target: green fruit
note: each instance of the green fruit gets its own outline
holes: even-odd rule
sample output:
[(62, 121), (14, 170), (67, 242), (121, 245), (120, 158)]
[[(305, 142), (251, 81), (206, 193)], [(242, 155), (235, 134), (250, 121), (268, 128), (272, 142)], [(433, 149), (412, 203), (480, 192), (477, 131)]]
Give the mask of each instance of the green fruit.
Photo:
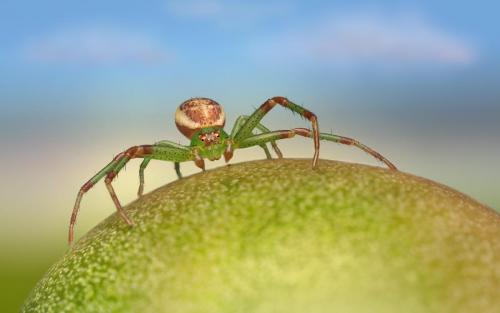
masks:
[(82, 238), (40, 281), (25, 304), (22, 312), (333, 312), (500, 312), (500, 216), (492, 210), (449, 188), (430, 181), (400, 172), (360, 165), (321, 160), (318, 169), (312, 171), (310, 160), (285, 159), (237, 164), (198, 174), (169, 184), (125, 207), (137, 225), (131, 229), (114, 214)]

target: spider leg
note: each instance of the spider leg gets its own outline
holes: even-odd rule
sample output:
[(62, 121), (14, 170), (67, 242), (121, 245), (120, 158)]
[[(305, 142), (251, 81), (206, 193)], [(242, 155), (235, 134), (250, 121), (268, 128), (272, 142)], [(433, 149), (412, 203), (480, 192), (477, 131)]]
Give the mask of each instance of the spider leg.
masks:
[[(137, 194), (139, 198), (143, 195), (144, 185), (144, 173), (145, 169), (151, 160), (151, 158), (144, 158), (144, 159), (140, 166), (139, 173), (139, 186)], [(185, 147), (183, 146), (170, 141), (165, 140), (155, 143), (155, 145), (177, 148), (181, 149), (185, 149)], [(181, 179), (182, 177), (180, 170), (179, 162), (175, 162), (174, 167), (178, 177), (178, 179)]]
[(111, 183), (114, 178), (115, 178), (117, 174), (116, 174), (118, 170), (115, 172), (114, 170), (108, 174), (105, 179), (105, 184), (115, 205), (117, 209), (117, 211), (120, 216), (128, 225), (132, 226), (134, 225), (133, 221), (129, 218), (125, 211), (122, 207), (114, 190)]
[[(143, 195), (144, 187), (144, 171), (147, 166), (151, 160), (151, 158), (145, 158), (141, 164), (140, 166), (139, 173), (139, 186), (137, 195), (140, 197)], [(178, 162), (174, 162), (174, 168), (178, 177), (178, 179), (182, 179), (182, 174), (180, 170), (180, 163)]]
[[(246, 120), (250, 117), (246, 115), (242, 115), (237, 118), (233, 127), (231, 131), (231, 134), (230, 136), (232, 139), (241, 127), (246, 121)], [(282, 158), (283, 156), (275, 141), (274, 140), (270, 142), (270, 143), (278, 158)], [(256, 126), (257, 129), (263, 133), (271, 131), (269, 129), (260, 123), (259, 122)], [(270, 159), (272, 158), (268, 152), (266, 145), (262, 145), (261, 147), (263, 148), (267, 158)]]
[[(246, 121), (235, 134), (231, 138), (234, 140), (235, 144), (239, 144), (248, 137), (252, 136), (252, 131), (267, 113), (278, 104), (290, 110), (299, 114), (311, 122), (313, 131), (313, 137), (315, 150), (312, 163), (314, 169), (317, 165), (319, 157), (319, 129), (316, 115), (301, 106), (294, 103), (283, 97), (273, 97), (264, 102), (253, 114), (248, 117)], [(278, 139), (270, 139), (274, 141)]]
[[(245, 139), (237, 145), (237, 148), (244, 148), (256, 145), (260, 145), (271, 140), (277, 140), (291, 138), (297, 135), (312, 138), (313, 134), (309, 129), (303, 128), (295, 128), (290, 130), (281, 130), (252, 136)], [(380, 161), (386, 164), (389, 169), (398, 170), (389, 160), (374, 150), (354, 139), (342, 136), (324, 133), (320, 133), (319, 136), (320, 139), (347, 145), (352, 145), (364, 151)]]
[(263, 144), (259, 146), (264, 150), (264, 151), (266, 155), (267, 160), (268, 159), (272, 159), (272, 157), (269, 150), (265, 144)]
[[(369, 154), (378, 160), (384, 163), (389, 168), (392, 170), (397, 170), (396, 166), (386, 158), (376, 151), (369, 147), (354, 139), (342, 136), (332, 134), (324, 133), (320, 133), (320, 139), (335, 142), (341, 144), (354, 146), (360, 149)], [(308, 135), (305, 137), (312, 137), (310, 130), (306, 129), (301, 129), (302, 132)]]
[(199, 152), (197, 148), (193, 149), (194, 161), (196, 166), (198, 167), (203, 171), (205, 171), (205, 163), (203, 158), (201, 157)]
[(180, 169), (180, 162), (174, 162), (174, 166), (176, 173), (178, 177), (178, 179), (181, 179), (183, 177), (181, 172)]
[(181, 146), (175, 147), (171, 147), (159, 145), (144, 145), (140, 146), (134, 146), (119, 154), (109, 163), (82, 186), (78, 193), (72, 213), (70, 221), (68, 239), (69, 244), (73, 243), (74, 235), (74, 227), (76, 223), (78, 213), (83, 195), (95, 185), (99, 181), (106, 176), (105, 183), (107, 188), (116, 207), (119, 214), (126, 223), (131, 225), (132, 221), (128, 217), (122, 207), (111, 184), (112, 181), (129, 160), (135, 158), (145, 158), (169, 161), (177, 162), (181, 162), (190, 160), (194, 160), (193, 151), (188, 147)]
[(139, 186), (137, 194), (139, 198), (140, 197), (143, 195), (144, 185), (144, 171), (147, 166), (151, 160), (151, 158), (143, 158), (145, 159), (141, 162), (139, 170)]
[[(183, 150), (190, 149), (186, 147), (167, 140), (164, 140), (157, 143), (155, 144), (164, 147), (169, 147)], [(174, 168), (178, 177), (178, 179), (181, 179), (183, 177), (181, 172), (180, 169), (180, 162), (176, 162), (178, 161), (174, 162)]]
[(68, 240), (70, 245), (72, 243), (74, 236), (74, 226), (76, 223), (77, 216), (83, 195), (95, 185), (101, 179), (106, 176), (106, 185), (116, 206), (117, 206), (120, 215), (128, 224), (132, 221), (121, 211), (121, 207), (117, 201), (116, 195), (111, 185), (107, 181), (109, 180), (108, 175), (113, 172), (116, 177), (116, 173), (114, 170), (120, 162), (124, 162), (123, 165), (127, 162), (123, 160), (132, 156), (146, 155), (152, 152), (152, 145), (144, 145), (142, 146), (135, 146), (119, 154), (107, 165), (82, 186), (77, 196), (70, 220), (69, 233)]

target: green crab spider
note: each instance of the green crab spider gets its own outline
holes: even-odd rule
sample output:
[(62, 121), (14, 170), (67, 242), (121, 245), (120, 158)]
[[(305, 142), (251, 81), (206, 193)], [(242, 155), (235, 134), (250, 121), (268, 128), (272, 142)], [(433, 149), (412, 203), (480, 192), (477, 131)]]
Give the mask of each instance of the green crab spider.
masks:
[[(134, 146), (116, 155), (113, 160), (97, 173), (80, 188), (75, 203), (70, 220), (68, 242), (72, 244), (74, 237), (74, 231), (81, 200), (84, 194), (103, 178), (120, 217), (132, 227), (133, 223), (122, 207), (111, 184), (113, 180), (129, 160), (136, 158), (144, 158), (139, 170), (140, 183), (137, 196), (142, 196), (144, 188), (144, 170), (152, 159), (173, 162), (178, 178), (182, 178), (180, 167), (180, 162), (192, 161), (204, 171), (205, 167), (204, 159), (217, 160), (224, 156), (226, 163), (232, 158), (234, 150), (256, 146), (260, 146), (264, 151), (268, 159), (272, 158), (267, 146), (269, 142), (279, 159), (283, 155), (276, 144), (277, 140), (291, 138), (296, 135), (313, 138), (314, 144), (314, 154), (312, 160), (312, 168), (317, 167), (319, 155), (320, 139), (357, 147), (384, 163), (392, 170), (398, 170), (390, 161), (374, 150), (354, 139), (333, 134), (319, 132), (318, 124), (316, 115), (303, 107), (290, 101), (284, 97), (274, 97), (267, 100), (249, 116), (242, 116), (238, 117), (230, 133), (226, 133), (223, 128), (225, 124), (225, 116), (222, 106), (213, 100), (206, 98), (192, 98), (182, 103), (178, 108), (175, 115), (176, 126), (182, 134), (192, 141), (188, 147), (169, 141), (161, 141), (151, 145)], [(312, 129), (300, 128), (272, 131), (260, 124), (261, 119), (278, 104), (300, 115), (311, 122)], [(260, 130), (260, 134), (254, 134), (255, 129)]]

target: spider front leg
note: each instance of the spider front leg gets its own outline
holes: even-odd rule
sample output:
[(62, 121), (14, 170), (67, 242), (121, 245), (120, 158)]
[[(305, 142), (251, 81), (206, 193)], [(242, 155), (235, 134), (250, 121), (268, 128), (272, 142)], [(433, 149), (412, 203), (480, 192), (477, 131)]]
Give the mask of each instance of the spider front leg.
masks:
[(188, 147), (181, 146), (177, 147), (167, 147), (159, 145), (143, 145), (130, 148), (119, 154), (107, 165), (102, 169), (81, 187), (74, 205), (70, 221), (68, 239), (70, 245), (74, 239), (74, 228), (77, 218), (82, 197), (89, 190), (99, 181), (106, 176), (105, 183), (120, 216), (127, 224), (132, 225), (132, 222), (123, 209), (111, 184), (112, 181), (129, 160), (136, 158), (146, 158), (178, 162), (194, 160), (192, 150)]
[[(246, 121), (236, 133), (231, 137), (234, 143), (240, 143), (254, 134), (252, 134), (253, 129), (257, 126), (262, 118), (277, 104), (278, 104), (290, 110), (299, 114), (310, 121), (312, 125), (314, 146), (315, 150), (312, 163), (314, 169), (317, 165), (319, 157), (319, 149), (320, 145), (319, 140), (319, 129), (316, 115), (303, 107), (294, 103), (283, 97), (273, 97), (262, 104), (253, 114), (248, 117)], [(278, 139), (270, 139), (270, 141), (276, 140)]]
[[(240, 129), (242, 127), (249, 117), (250, 116), (244, 115), (242, 115), (237, 118), (231, 131), (231, 133), (230, 137), (233, 138)], [(270, 143), (278, 158), (282, 158), (283, 156), (275, 141), (271, 141)], [(256, 126), (257, 129), (263, 133), (270, 132), (270, 130), (260, 123), (259, 122)], [(263, 149), (265, 153), (267, 158), (270, 159), (272, 158), (266, 145), (266, 144), (260, 145), (262, 149)]]
[[(277, 140), (291, 138), (297, 135), (308, 137), (313, 137), (313, 133), (309, 129), (303, 128), (296, 128), (289, 130), (282, 130), (251, 136), (236, 144), (237, 148), (244, 148), (263, 144), (272, 140)], [(354, 139), (337, 135), (325, 133), (320, 133), (319, 136), (320, 139), (334, 142), (342, 144), (355, 146), (360, 149), (371, 155), (378, 160), (384, 163), (392, 170), (397, 170), (397, 168), (386, 158), (376, 151)]]

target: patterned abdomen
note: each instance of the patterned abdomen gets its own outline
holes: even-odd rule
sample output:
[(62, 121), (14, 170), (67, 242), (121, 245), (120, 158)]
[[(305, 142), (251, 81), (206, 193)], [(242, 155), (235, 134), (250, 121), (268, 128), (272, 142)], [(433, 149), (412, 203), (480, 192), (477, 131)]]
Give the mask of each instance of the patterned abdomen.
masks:
[(221, 105), (213, 100), (206, 98), (191, 98), (180, 105), (176, 111), (175, 118), (176, 125), (180, 132), (190, 139), (191, 139), (195, 132), (206, 127), (223, 127), (225, 123), (225, 115)]

